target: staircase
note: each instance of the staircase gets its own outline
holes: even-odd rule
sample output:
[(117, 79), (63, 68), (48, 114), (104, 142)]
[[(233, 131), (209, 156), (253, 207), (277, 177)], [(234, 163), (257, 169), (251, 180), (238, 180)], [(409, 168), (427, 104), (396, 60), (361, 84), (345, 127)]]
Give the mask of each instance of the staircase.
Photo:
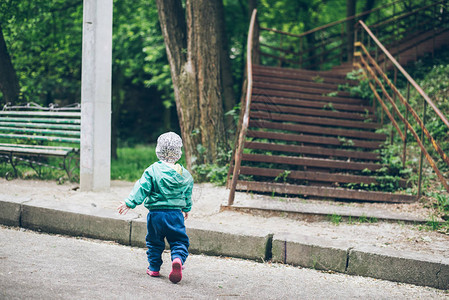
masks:
[(241, 179), (237, 180), (237, 190), (262, 192), (272, 194), (292, 194), (310, 198), (343, 199), (362, 201), (413, 202), (417, 197), (387, 193), (361, 191), (343, 187), (347, 186), (374, 185), (379, 184), (374, 173), (382, 167), (378, 152), (388, 136), (374, 132), (382, 126), (376, 120), (372, 106), (368, 106), (365, 100), (351, 96), (349, 92), (339, 90), (340, 85), (353, 84), (342, 75), (323, 71), (311, 71), (259, 66), (253, 68), (254, 83), (253, 84), (249, 123), (240, 170)]
[[(308, 199), (366, 202), (409, 203), (416, 201), (419, 196), (406, 195), (397, 193), (381, 192), (383, 183), (377, 172), (389, 166), (382, 165), (379, 151), (387, 140), (387, 135), (375, 131), (383, 126), (377, 122), (375, 107), (368, 100), (352, 95), (342, 87), (350, 87), (359, 83), (347, 79), (346, 75), (353, 67), (352, 61), (344, 61), (351, 57), (347, 51), (353, 49), (346, 45), (341, 29), (347, 20), (335, 22), (300, 35), (288, 34), (266, 28), (254, 30), (255, 18), (254, 12), (248, 37), (248, 76), (246, 97), (242, 104), (242, 111), (239, 137), (230, 167), (227, 186), (231, 190), (228, 204), (222, 207), (238, 209), (239, 204), (234, 205), (235, 191), (255, 192), (270, 195), (292, 196)], [(410, 11), (396, 15), (372, 25), (379, 32), (382, 40), (400, 41), (390, 45), (392, 53), (402, 65), (415, 60), (420, 56), (449, 43), (449, 29), (445, 21), (447, 9), (439, 11), (434, 8), (440, 7), (442, 2), (436, 2), (429, 6), (415, 7)], [(289, 49), (282, 52), (280, 47), (259, 44), (258, 36), (252, 37), (261, 30), (298, 38), (300, 46), (297, 53)], [(304, 49), (305, 35), (329, 36), (330, 42), (323, 40), (314, 45), (308, 45), (309, 49)], [(393, 66), (388, 59), (376, 50), (372, 54), (386, 70)], [(432, 20), (427, 13), (428, 9), (438, 13), (442, 12), (434, 23), (427, 22), (420, 27), (421, 13), (424, 20)], [(269, 64), (260, 65), (260, 59), (263, 55)], [(397, 187), (406, 187), (406, 180), (400, 180)], [(339, 46), (335, 38), (341, 35), (342, 39)], [(411, 29), (410, 16), (416, 25)], [(239, 207), (252, 208), (247, 203)], [(372, 48), (368, 43), (366, 47), (370, 53)], [(322, 29), (326, 34), (317, 34)], [(276, 57), (273, 51), (280, 51)], [(264, 54), (262, 47), (268, 50)], [(268, 209), (275, 207), (270, 204)]]

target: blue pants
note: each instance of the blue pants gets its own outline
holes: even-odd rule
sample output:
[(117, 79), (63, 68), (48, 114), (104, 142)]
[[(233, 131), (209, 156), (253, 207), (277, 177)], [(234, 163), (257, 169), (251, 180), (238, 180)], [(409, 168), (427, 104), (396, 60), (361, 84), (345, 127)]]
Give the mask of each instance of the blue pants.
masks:
[(163, 262), (161, 256), (165, 248), (165, 243), (164, 238), (166, 238), (170, 246), (171, 254), (171, 259), (180, 258), (183, 265), (188, 255), (189, 239), (186, 232), (183, 213), (179, 210), (150, 210), (147, 217), (147, 229), (146, 244), (148, 248), (147, 253), (149, 265), (149, 269), (152, 271), (159, 271)]

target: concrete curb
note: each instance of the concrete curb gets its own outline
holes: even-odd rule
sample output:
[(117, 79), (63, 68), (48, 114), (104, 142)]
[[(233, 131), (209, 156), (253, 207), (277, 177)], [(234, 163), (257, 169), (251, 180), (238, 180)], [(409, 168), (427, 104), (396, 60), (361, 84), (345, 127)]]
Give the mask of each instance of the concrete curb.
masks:
[(393, 251), (389, 249), (380, 249), (367, 245), (367, 246), (350, 249), (348, 257), (349, 262), (346, 274), (357, 275), (408, 283), (417, 285), (434, 287), (440, 289), (449, 289), (449, 259), (436, 259), (420, 253), (416, 253)]
[[(186, 225), (191, 245), (189, 249), (191, 253), (234, 257), (262, 261), (266, 260), (322, 270), (327, 270), (354, 275), (364, 276), (449, 290), (449, 259), (443, 258), (434, 259), (419, 253), (401, 252), (373, 247), (353, 247), (348, 243), (336, 242), (317, 237), (287, 234), (272, 234), (267, 231), (234, 227), (219, 228), (215, 225), (189, 220)], [(45, 201), (23, 199), (7, 200), (0, 198), (0, 224), (21, 227), (51, 233), (73, 235), (115, 241), (125, 245), (145, 247), (146, 220), (131, 212), (126, 216), (119, 216), (115, 213), (94, 207), (89, 208), (73, 205), (48, 206)]]
[(286, 234), (276, 234), (273, 239), (272, 254), (272, 260), (276, 262), (289, 264), (321, 270), (330, 270), (342, 273), (346, 273), (347, 263), (347, 252), (350, 246), (339, 242), (337, 243), (315, 237)]

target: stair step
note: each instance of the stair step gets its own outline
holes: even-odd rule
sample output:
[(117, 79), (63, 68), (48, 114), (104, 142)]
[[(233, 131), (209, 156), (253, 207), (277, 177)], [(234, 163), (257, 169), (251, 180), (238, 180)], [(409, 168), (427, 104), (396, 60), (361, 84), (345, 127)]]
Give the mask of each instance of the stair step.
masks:
[(282, 85), (298, 86), (318, 88), (325, 90), (328, 90), (328, 92), (334, 91), (338, 91), (339, 88), (339, 84), (332, 83), (318, 82), (309, 79), (293, 78), (282, 78), (270, 76), (258, 75), (253, 75), (253, 82), (267, 83), (284, 84)]
[(276, 144), (272, 143), (250, 142), (245, 142), (244, 148), (247, 149), (274, 151), (291, 153), (302, 154), (306, 154), (319, 156), (336, 157), (349, 158), (361, 160), (378, 161), (380, 160), (379, 154), (374, 152), (352, 151), (348, 150), (344, 150), (329, 148), (306, 146), (294, 145)]
[(265, 74), (266, 76), (270, 74), (278, 77), (287, 78), (293, 78), (310, 79), (317, 82), (323, 80), (323, 82), (342, 83), (347, 83), (359, 85), (357, 81), (347, 79), (345, 75), (326, 71), (318, 71), (302, 69), (298, 69), (286, 68), (269, 66), (253, 65), (253, 74), (258, 75)]
[(254, 76), (258, 76), (273, 77), (281, 79), (296, 80), (300, 80), (312, 82), (329, 84), (334, 85), (346, 85), (355, 86), (359, 84), (355, 81), (347, 80), (344, 76), (340, 75), (340, 77), (322, 77), (318, 75), (311, 75), (304, 73), (299, 73), (279, 72), (270, 70), (262, 69), (256, 69), (260, 67), (259, 66), (253, 69)]
[[(379, 184), (376, 178), (371, 176), (367, 176), (337, 173), (322, 172), (312, 171), (290, 171), (286, 177), (286, 179), (306, 180), (313, 182), (327, 182), (335, 184), (346, 184), (350, 183), (363, 184)], [(281, 169), (268, 168), (241, 166), (240, 171), (240, 175), (245, 175), (267, 177), (276, 179), (278, 177), (284, 174), (285, 170)], [(407, 184), (406, 180), (401, 179), (398, 185), (404, 188)], [(233, 168), (231, 166), (231, 171)]]
[(314, 94), (323, 96), (327, 96), (331, 93), (336, 93), (337, 98), (338, 97), (353, 98), (349, 92), (345, 91), (340, 91), (336, 89), (332, 91), (323, 90), (323, 88), (313, 87), (307, 87), (295, 85), (290, 85), (275, 83), (271, 83), (256, 81), (254, 81), (253, 86), (254, 88), (268, 89), (280, 91), (296, 92)]
[[(303, 171), (291, 171), (286, 178), (319, 182), (344, 183), (355, 183), (374, 184), (378, 184), (377, 180), (373, 177), (357, 175), (334, 173), (323, 172)], [(241, 166), (240, 170), (240, 174), (243, 175), (261, 176), (266, 177), (275, 178), (282, 174), (286, 171), (282, 169), (263, 168), (255, 167)]]
[[(248, 199), (244, 199), (248, 197), (241, 197), (237, 198), (231, 207), (226, 204), (221, 204), (221, 209), (226, 210), (239, 211), (247, 213), (255, 213), (258, 215), (265, 215), (269, 217), (277, 216), (284, 219), (290, 217), (296, 220), (303, 220), (309, 222), (316, 222), (329, 221), (330, 216), (337, 215), (349, 221), (360, 220), (364, 220), (383, 221), (397, 223), (399, 222), (414, 225), (428, 223), (427, 219), (408, 212), (397, 212), (388, 207), (379, 208), (370, 206), (366, 201), (363, 206), (343, 205), (343, 202), (318, 201), (293, 198), (274, 198), (270, 196), (261, 196)], [(396, 206), (397, 204), (392, 203), (385, 206)]]
[(381, 128), (381, 125), (377, 123), (359, 121), (355, 121), (340, 119), (335, 119), (319, 117), (313, 117), (289, 114), (282, 114), (264, 111), (250, 111), (250, 119), (267, 119), (271, 120), (293, 122), (303, 124), (325, 125), (335, 127), (345, 127), (362, 129), (369, 130), (375, 130)]
[(356, 105), (340, 103), (336, 103), (328, 102), (328, 103), (320, 101), (313, 101), (293, 99), (289, 98), (277, 97), (272, 97), (268, 98), (259, 96), (261, 95), (257, 95), (252, 98), (252, 102), (261, 102), (271, 104), (281, 104), (293, 106), (304, 107), (317, 108), (327, 110), (332, 109), (338, 111), (346, 111), (366, 113), (373, 113), (373, 106)]
[(361, 171), (367, 169), (371, 171), (377, 170), (383, 167), (382, 165), (377, 163), (361, 162), (356, 162), (337, 160), (317, 158), (303, 157), (283, 156), (275, 155), (253, 154), (248, 154), (244, 153), (242, 157), (242, 161), (259, 162), (263, 163), (284, 164), (328, 169)]
[(345, 129), (334, 128), (308, 125), (290, 124), (274, 122), (255, 120), (250, 120), (249, 127), (253, 127), (267, 129), (273, 129), (287, 131), (291, 131), (295, 132), (304, 133), (314, 134), (326, 136), (335, 136), (353, 138), (368, 140), (373, 140), (386, 141), (387, 135), (378, 133), (362, 131)]
[(255, 95), (270, 96), (274, 96), (304, 100), (311, 100), (322, 101), (327, 103), (331, 102), (333, 103), (356, 104), (363, 105), (367, 103), (367, 101), (357, 98), (350, 98), (338, 97), (326, 96), (314, 94), (306, 93), (292, 92), (273, 90), (253, 87), (252, 92), (254, 98)]
[(251, 110), (259, 110), (272, 112), (277, 113), (285, 113), (302, 115), (313, 116), (319, 116), (323, 117), (340, 119), (364, 121), (368, 119), (375, 120), (375, 116), (371, 114), (362, 114), (354, 112), (348, 112), (332, 111), (320, 109), (308, 108), (304, 108), (281, 105), (273, 105), (259, 102), (251, 103)]
[(356, 201), (380, 202), (399, 203), (411, 203), (417, 200), (417, 196), (379, 192), (374, 192), (339, 188), (296, 185), (279, 183), (265, 182), (254, 182), (238, 180), (236, 189), (242, 191), (252, 191), (268, 193), (289, 194), (337, 199), (351, 200)]
[(311, 135), (301, 134), (290, 134), (271, 132), (256, 131), (252, 130), (247, 130), (247, 137), (259, 138), (264, 139), (286, 141), (300, 142), (301, 143), (309, 144), (330, 145), (342, 147), (362, 148), (373, 149), (379, 149), (383, 143), (375, 141), (346, 140), (330, 137), (323, 137)]

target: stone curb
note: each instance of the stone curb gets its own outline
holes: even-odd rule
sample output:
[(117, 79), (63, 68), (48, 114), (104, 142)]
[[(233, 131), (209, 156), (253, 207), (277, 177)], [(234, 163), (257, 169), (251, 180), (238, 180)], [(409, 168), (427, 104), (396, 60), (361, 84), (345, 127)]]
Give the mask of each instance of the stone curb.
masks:
[[(262, 261), (269, 260), (299, 266), (388, 280), (449, 290), (449, 259), (443, 258), (434, 259), (419, 253), (401, 252), (367, 246), (361, 247), (353, 247), (348, 243), (337, 242), (315, 237), (287, 234), (271, 234), (263, 230), (247, 229), (243, 230), (237, 227), (216, 228), (216, 225), (187, 220), (186, 225), (191, 244), (189, 249), (190, 253), (234, 257)], [(44, 201), (23, 199), (7, 200), (0, 198), (0, 224), (21, 227), (51, 233), (73, 235), (115, 241), (125, 245), (145, 247), (146, 220), (131, 212), (126, 216), (118, 216), (114, 213), (94, 207), (88, 208), (74, 205), (54, 206), (50, 207)]]
[(275, 234), (272, 243), (272, 261), (322, 270), (334, 271), (351, 275), (363, 276), (392, 281), (432, 287), (440, 289), (449, 289), (449, 258), (433, 258), (421, 253), (400, 251), (388, 249), (382, 249), (372, 246), (361, 246), (353, 247), (348, 243), (337, 242), (315, 237), (284, 234)]
[(331, 242), (328, 240), (308, 236), (284, 233), (286, 234), (275, 234), (273, 238), (272, 247), (272, 260), (276, 262), (289, 264), (321, 270), (329, 270), (344, 273), (346, 272), (347, 262), (347, 250), (350, 246), (337, 242)]

